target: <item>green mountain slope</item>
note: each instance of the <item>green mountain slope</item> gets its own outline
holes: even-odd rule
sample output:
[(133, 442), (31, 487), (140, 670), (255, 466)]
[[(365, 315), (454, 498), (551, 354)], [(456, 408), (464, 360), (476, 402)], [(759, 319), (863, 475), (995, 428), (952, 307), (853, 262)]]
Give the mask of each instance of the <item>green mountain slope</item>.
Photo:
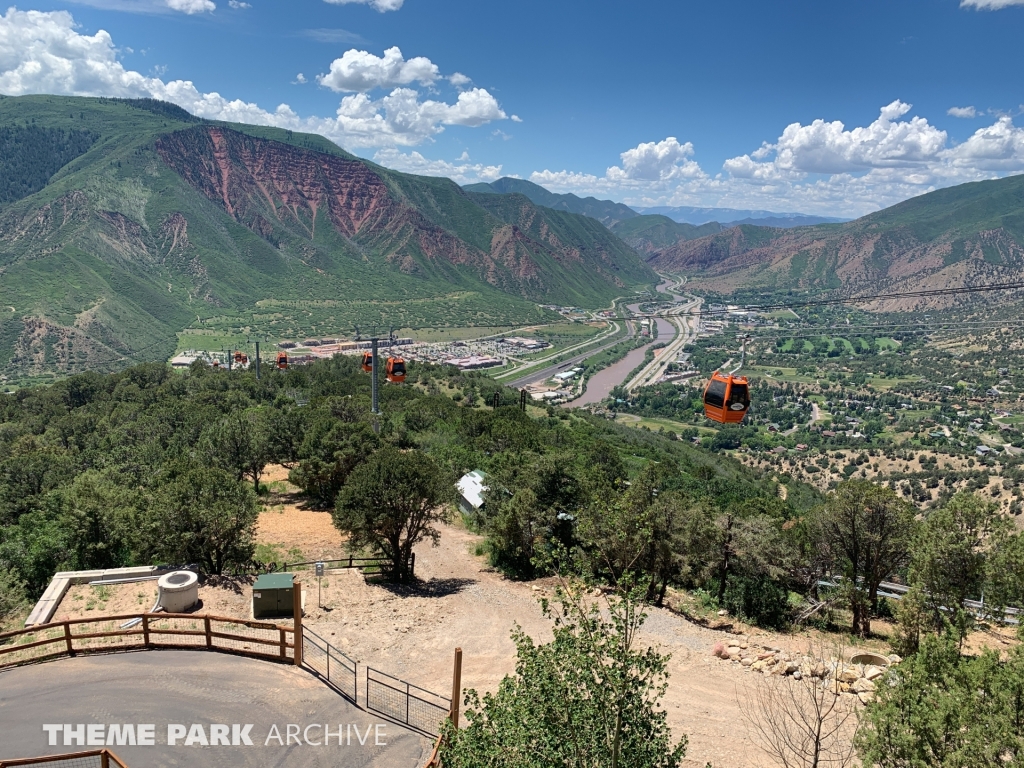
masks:
[(819, 225), (788, 230), (742, 225), (723, 232), (672, 246), (652, 256), (648, 262), (659, 270), (694, 274), (698, 282), (719, 290), (760, 286), (783, 289), (842, 288), (853, 290), (913, 290), (1020, 279), (1024, 273), (1024, 175), (972, 183), (928, 193), (848, 223)]
[(573, 194), (561, 194), (553, 193), (538, 185), (522, 179), (504, 177), (493, 182), (473, 184), (464, 187), (465, 191), (487, 194), (521, 194), (536, 204), (544, 207), (582, 215), (601, 221), (605, 226), (612, 227), (615, 223), (639, 216), (637, 212), (623, 204), (605, 200), (599, 200), (593, 197), (581, 198)]
[[(21, 149), (3, 160), (5, 197), (0, 199), (0, 374), (11, 380), (168, 357), (180, 332), (258, 334), (274, 337), (344, 334), (356, 323), (416, 327), (535, 321), (545, 316), (538, 302), (598, 307), (656, 278), (636, 253), (588, 219), (532, 206), (538, 240), (495, 215), (449, 180), (402, 175), (352, 156), (321, 137), (262, 127), (209, 123), (161, 102), (36, 96), (0, 99), (0, 143)], [(539, 236), (542, 231), (559, 231), (564, 247)]]
[(678, 223), (664, 215), (640, 215), (633, 218), (618, 222), (610, 227), (611, 231), (630, 246), (644, 254), (652, 254), (666, 249), (679, 243), (720, 232), (725, 228), (720, 224), (713, 221), (699, 226), (683, 223)]

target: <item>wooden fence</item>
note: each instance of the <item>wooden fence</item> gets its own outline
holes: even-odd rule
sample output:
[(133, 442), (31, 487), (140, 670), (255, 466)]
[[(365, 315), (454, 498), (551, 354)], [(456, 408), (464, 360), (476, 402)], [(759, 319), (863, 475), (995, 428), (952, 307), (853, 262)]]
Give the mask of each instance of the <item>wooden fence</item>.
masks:
[[(301, 644), (296, 655), (295, 628), (235, 618), (187, 614), (138, 613), (125, 615), (75, 619), (35, 626), (0, 634), (0, 669), (63, 656), (139, 649), (170, 648), (217, 651), (289, 663), (301, 664)], [(298, 629), (301, 639), (301, 622)]]
[(4, 760), (0, 759), (0, 768), (13, 768), (17, 766), (36, 766), (56, 768), (127, 768), (126, 764), (112, 752), (106, 749), (28, 758)]

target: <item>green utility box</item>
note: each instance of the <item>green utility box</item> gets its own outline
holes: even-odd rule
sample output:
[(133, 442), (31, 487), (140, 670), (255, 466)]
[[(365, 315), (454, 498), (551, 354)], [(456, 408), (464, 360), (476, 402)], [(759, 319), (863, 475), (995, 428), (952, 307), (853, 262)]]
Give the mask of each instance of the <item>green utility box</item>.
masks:
[(253, 586), (253, 619), (269, 618), (294, 617), (294, 604), (293, 600), (294, 582), (294, 574), (282, 573), (260, 575)]

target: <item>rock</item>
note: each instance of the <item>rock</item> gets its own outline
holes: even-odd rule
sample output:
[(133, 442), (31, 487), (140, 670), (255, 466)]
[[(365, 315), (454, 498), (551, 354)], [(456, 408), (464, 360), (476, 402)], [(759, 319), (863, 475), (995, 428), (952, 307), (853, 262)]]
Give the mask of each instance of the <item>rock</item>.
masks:
[(875, 684), (866, 678), (861, 678), (852, 684), (851, 689), (854, 693), (862, 693), (873, 692), (875, 689)]
[(873, 665), (868, 665), (864, 671), (864, 677), (869, 680), (873, 681), (883, 676), (885, 671), (881, 668)]
[(758, 660), (753, 662), (750, 666), (751, 670), (760, 672), (765, 670), (767, 666), (766, 660)]
[(740, 647), (735, 645), (729, 645), (727, 648), (727, 652), (730, 656), (734, 654), (739, 655), (740, 651)]
[(837, 676), (840, 682), (844, 683), (851, 684), (858, 680), (861, 676), (859, 671), (855, 668), (851, 667), (847, 667), (840, 672)]
[(801, 670), (797, 669), (792, 675), (793, 679), (796, 680), (800, 680), (803, 678), (803, 674)]
[(785, 669), (783, 674), (789, 675), (793, 674), (799, 670), (799, 665), (792, 661), (786, 661), (785, 664)]
[(728, 611), (724, 609), (720, 609), (722, 610), (719, 610), (717, 615), (721, 617), (728, 616)]
[(888, 656), (888, 661), (889, 659), (890, 664), (898, 664), (902, 661), (901, 657), (895, 654), (893, 654)]
[(857, 695), (862, 704), (869, 704), (873, 699), (874, 694), (870, 692), (861, 692), (857, 694)]
[(811, 669), (811, 676), (818, 678), (822, 678), (826, 677), (826, 669), (824, 663), (819, 662)]
[(751, 667), (756, 661), (751, 657), (746, 657), (741, 660), (742, 666), (747, 667)]
[(743, 650), (745, 650), (749, 649), (749, 644), (745, 642), (741, 643), (739, 647)]

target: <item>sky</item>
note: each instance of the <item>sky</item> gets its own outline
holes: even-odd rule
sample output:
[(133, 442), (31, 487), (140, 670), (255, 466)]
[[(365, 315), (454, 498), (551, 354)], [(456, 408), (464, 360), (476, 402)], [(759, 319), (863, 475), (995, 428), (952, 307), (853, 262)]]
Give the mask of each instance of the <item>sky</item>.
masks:
[(450, 177), (462, 184), (516, 175), (553, 190), (625, 202), (635, 207), (667, 205), (741, 208), (856, 217), (940, 187), (1024, 172), (1024, 0), (618, 0), (29, 0), (0, 14), (0, 94), (36, 93), (162, 98), (203, 117), (271, 125), (319, 133), (360, 156), (406, 172)]

